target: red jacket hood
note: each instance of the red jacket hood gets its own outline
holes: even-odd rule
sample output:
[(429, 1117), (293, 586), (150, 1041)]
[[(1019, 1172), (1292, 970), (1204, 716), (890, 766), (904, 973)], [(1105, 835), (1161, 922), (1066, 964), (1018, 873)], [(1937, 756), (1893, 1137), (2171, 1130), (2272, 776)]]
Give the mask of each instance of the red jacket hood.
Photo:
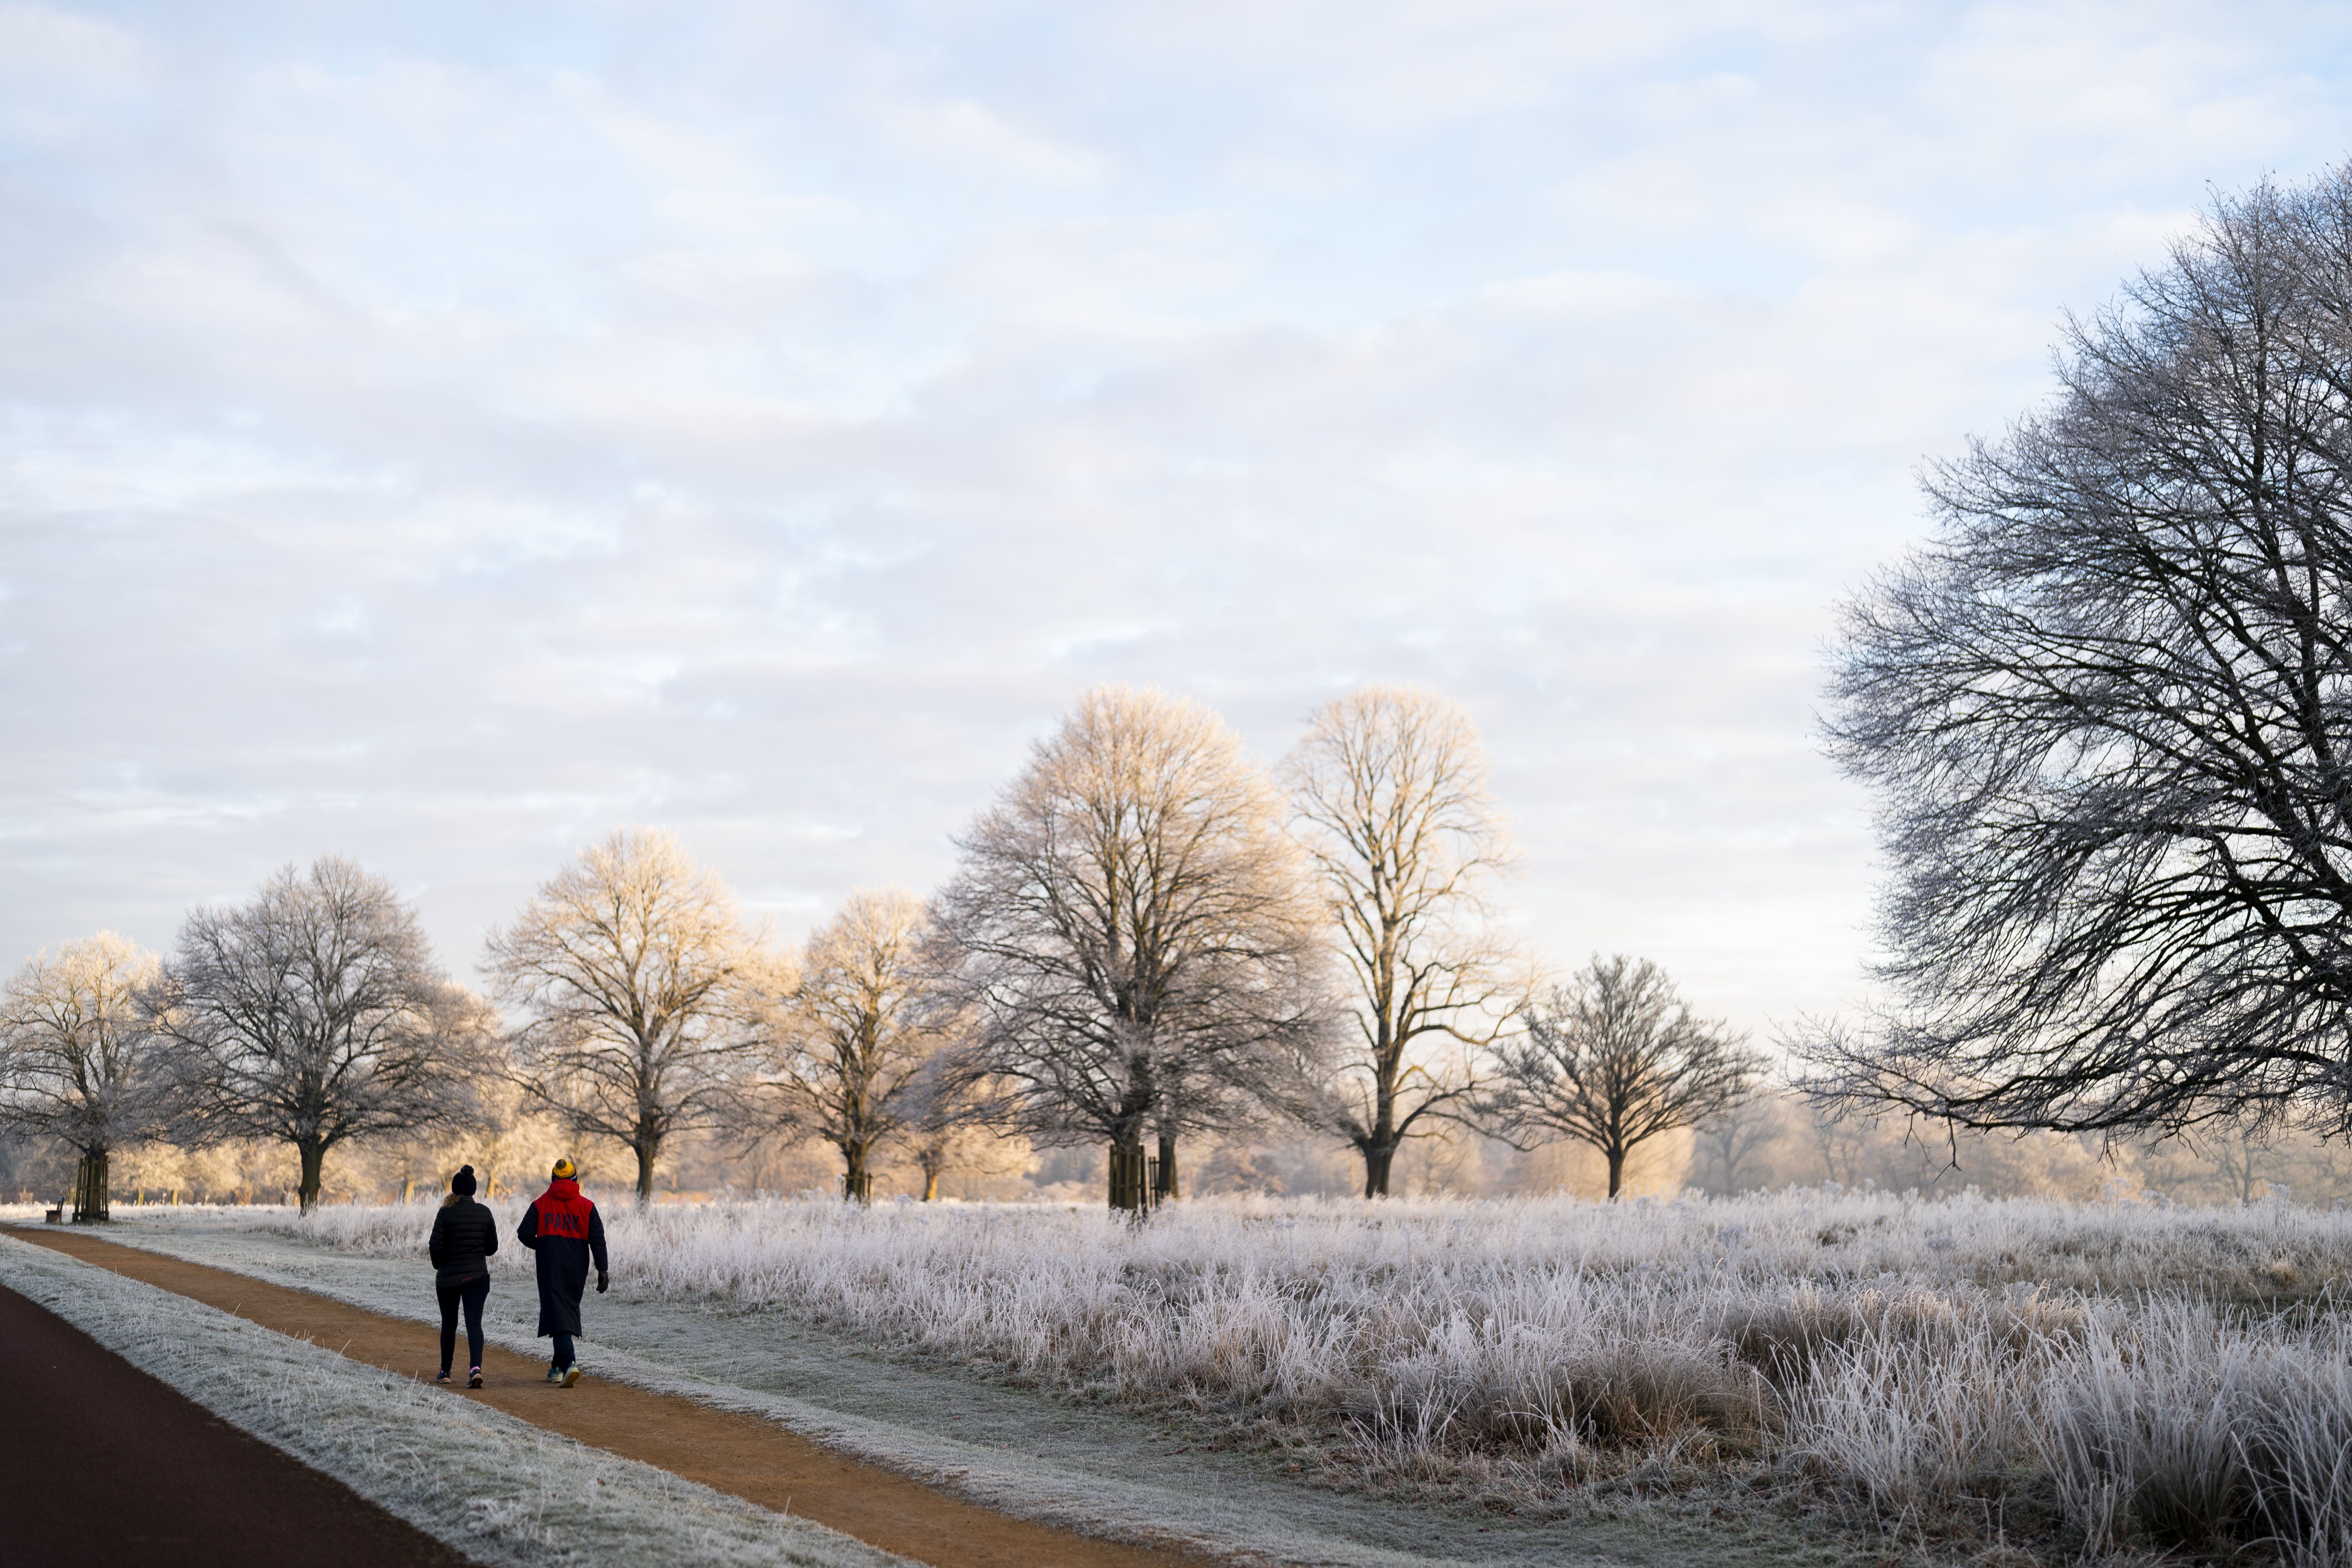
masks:
[(558, 1178), (552, 1180), (544, 1196), (553, 1199), (558, 1202), (571, 1202), (580, 1197), (580, 1191), (577, 1180), (572, 1178)]

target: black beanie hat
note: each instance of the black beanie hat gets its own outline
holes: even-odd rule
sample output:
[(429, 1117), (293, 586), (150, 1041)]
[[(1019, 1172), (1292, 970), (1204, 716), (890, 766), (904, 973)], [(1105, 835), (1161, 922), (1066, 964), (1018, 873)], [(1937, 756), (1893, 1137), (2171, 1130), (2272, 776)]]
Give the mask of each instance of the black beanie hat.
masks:
[(461, 1196), (470, 1196), (477, 1191), (477, 1183), (473, 1167), (467, 1163), (451, 1178), (450, 1188), (453, 1193)]

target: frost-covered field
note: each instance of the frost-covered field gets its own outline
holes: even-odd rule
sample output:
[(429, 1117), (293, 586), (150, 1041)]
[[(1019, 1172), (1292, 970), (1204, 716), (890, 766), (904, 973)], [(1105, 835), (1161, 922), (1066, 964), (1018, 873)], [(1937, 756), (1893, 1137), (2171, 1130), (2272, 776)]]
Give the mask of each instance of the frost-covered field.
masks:
[[(2274, 1205), (2231, 1211), (1787, 1193), (1748, 1199), (1665, 1203), (1209, 1201), (1181, 1205), (1135, 1228), (1097, 1211), (785, 1202), (608, 1209), (618, 1291), (782, 1310), (879, 1342), (911, 1345), (1102, 1395), (1188, 1405), (1239, 1420), (1276, 1441), (1343, 1441), (1378, 1473), (1528, 1498), (1587, 1482), (1677, 1485), (1725, 1479), (1827, 1497), (1880, 1521), (1940, 1531), (1978, 1526), (2078, 1547), (2222, 1548), (2260, 1542), (2301, 1563), (2352, 1560), (2352, 1336), (2335, 1309), (2352, 1263), (2352, 1216)], [(320, 1243), (379, 1255), (415, 1250), (429, 1209), (340, 1207), (266, 1221)]]

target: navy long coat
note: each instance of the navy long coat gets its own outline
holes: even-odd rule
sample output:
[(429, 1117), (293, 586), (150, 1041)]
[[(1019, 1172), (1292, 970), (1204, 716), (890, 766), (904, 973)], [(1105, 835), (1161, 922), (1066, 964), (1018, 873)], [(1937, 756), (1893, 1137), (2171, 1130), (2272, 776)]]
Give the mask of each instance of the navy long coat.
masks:
[(581, 1304), (591, 1258), (600, 1275), (609, 1271), (604, 1226), (593, 1204), (579, 1194), (576, 1180), (559, 1179), (524, 1212), (516, 1238), (535, 1253), (541, 1307), (537, 1335), (582, 1334)]

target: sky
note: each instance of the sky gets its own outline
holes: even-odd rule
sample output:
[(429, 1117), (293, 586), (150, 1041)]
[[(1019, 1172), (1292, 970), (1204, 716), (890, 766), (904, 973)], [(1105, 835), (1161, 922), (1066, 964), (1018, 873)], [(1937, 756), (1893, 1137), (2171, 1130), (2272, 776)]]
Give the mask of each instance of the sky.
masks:
[(486, 935), (580, 847), (625, 824), (672, 830), (780, 941), (796, 940), (857, 885), (936, 886), (964, 826), (1089, 685), (1149, 683), (1212, 705), (1270, 763), (1327, 699), (1365, 682), (1411, 683), (1459, 703), (1482, 731), (1523, 858), (1507, 918), (1555, 972), (1618, 951), (1656, 959), (1698, 1008), (1764, 1037), (1861, 997), (1876, 867), (1867, 799), (1821, 756), (1820, 691), (1838, 603), (1927, 535), (1917, 471), (2039, 403), (2065, 313), (2097, 310), (2219, 192), (2311, 175), (2352, 152), (2352, 12), (2324, 5), (1429, 3), (960, 4), (217, 4), (0, 6), (0, 963), (102, 928), (167, 951), (184, 912), (325, 853), (354, 857), (414, 899), (446, 964), (471, 979)]

